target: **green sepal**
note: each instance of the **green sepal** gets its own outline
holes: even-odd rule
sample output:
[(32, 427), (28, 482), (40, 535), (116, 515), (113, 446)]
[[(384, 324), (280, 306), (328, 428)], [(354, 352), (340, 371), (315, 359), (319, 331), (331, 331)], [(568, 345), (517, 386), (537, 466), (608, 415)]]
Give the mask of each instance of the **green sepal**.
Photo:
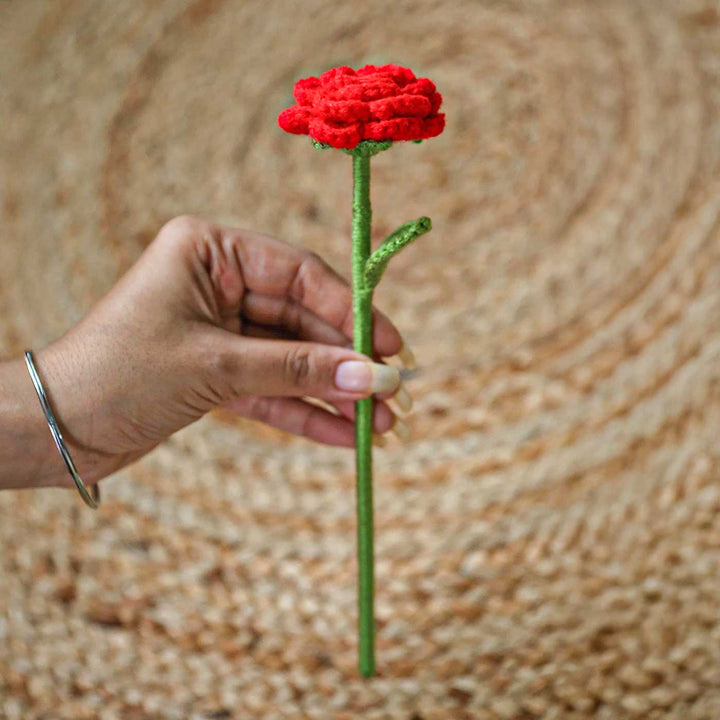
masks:
[[(360, 142), (353, 148), (337, 148), (346, 154), (353, 155), (366, 156), (370, 157), (391, 147), (394, 141), (389, 140), (383, 141), (365, 140)], [(330, 144), (319, 141), (311, 137), (313, 147), (321, 150), (334, 148)]]
[(363, 275), (366, 287), (372, 289), (377, 286), (391, 258), (407, 245), (411, 243), (418, 237), (430, 231), (432, 226), (430, 218), (425, 216), (409, 222), (402, 225), (384, 239), (380, 245), (369, 257), (365, 264)]
[[(382, 141), (366, 140), (361, 142), (354, 148), (340, 148), (341, 151), (351, 155), (358, 154), (372, 156), (391, 147), (394, 142), (390, 140)], [(332, 145), (311, 138), (312, 143), (315, 148), (323, 150), (332, 148)], [(422, 138), (409, 141), (415, 144), (419, 144), (423, 142)]]
[(350, 155), (358, 155), (371, 157), (383, 151), (388, 149), (392, 146), (393, 142), (392, 140), (377, 141), (373, 140), (362, 140), (354, 148), (346, 149), (342, 149), (342, 151)]
[(326, 143), (321, 142), (313, 138), (311, 138), (312, 143), (314, 148), (323, 150), (324, 149), (328, 149), (332, 147), (332, 146)]

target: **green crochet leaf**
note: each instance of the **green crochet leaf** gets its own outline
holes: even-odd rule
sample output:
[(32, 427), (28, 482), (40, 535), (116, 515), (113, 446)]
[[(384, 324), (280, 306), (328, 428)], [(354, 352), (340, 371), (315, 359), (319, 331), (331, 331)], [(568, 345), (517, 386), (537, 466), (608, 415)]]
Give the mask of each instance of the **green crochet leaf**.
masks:
[(417, 237), (430, 231), (432, 226), (430, 218), (424, 216), (416, 220), (408, 222), (402, 225), (384, 239), (380, 245), (369, 257), (365, 264), (364, 273), (364, 279), (367, 287), (371, 289), (375, 288), (379, 282), (391, 258), (406, 246), (414, 241)]

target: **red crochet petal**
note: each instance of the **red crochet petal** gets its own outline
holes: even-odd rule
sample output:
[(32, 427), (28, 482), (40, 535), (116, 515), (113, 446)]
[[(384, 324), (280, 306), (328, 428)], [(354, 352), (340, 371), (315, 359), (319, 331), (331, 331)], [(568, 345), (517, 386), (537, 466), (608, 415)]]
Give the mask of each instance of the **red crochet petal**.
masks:
[(361, 84), (354, 82), (351, 84), (346, 84), (342, 83), (333, 85), (327, 85), (323, 87), (323, 96), (329, 100), (346, 101), (354, 100), (359, 101), (364, 100), (363, 93), (363, 89)]
[(377, 74), (377, 66), (371, 64), (367, 64), (356, 71), (356, 74), (360, 76), (374, 75)]
[(370, 119), (370, 110), (367, 104), (358, 100), (328, 100), (320, 98), (317, 102), (314, 110), (314, 114), (324, 118), (329, 121), (342, 123), (363, 122)]
[(442, 102), (442, 96), (439, 92), (435, 92), (430, 96), (431, 110), (431, 115), (435, 115), (440, 107)]
[(367, 65), (356, 72), (359, 75), (370, 75), (374, 74), (381, 75), (389, 75), (401, 88), (416, 79), (414, 73), (408, 68), (392, 64), (387, 64), (381, 66)]
[(431, 104), (427, 97), (420, 95), (397, 95), (397, 96), (380, 99), (369, 103), (370, 113), (373, 120), (383, 120), (392, 118), (407, 117), (425, 117), (431, 113)]
[(408, 85), (404, 89), (404, 94), (416, 94), (425, 96), (430, 100), (431, 106), (430, 115), (435, 114), (441, 105), (442, 99), (441, 94), (437, 92), (435, 84), (427, 78), (420, 78)]
[(426, 119), (423, 123), (423, 127), (422, 134), (416, 139), (426, 139), (437, 136), (443, 132), (445, 125), (445, 114), (443, 113)]
[(286, 131), (295, 134), (308, 134), (308, 124), (311, 114), (309, 110), (302, 106), (294, 105), (282, 111), (278, 117), (278, 123), (281, 128)]
[(356, 71), (348, 66), (340, 66), (338, 67), (332, 68), (324, 72), (319, 76), (319, 80), (322, 85), (339, 85), (347, 83), (347, 76), (353, 77), (356, 75)]
[[(334, 100), (363, 100), (363, 92), (357, 75), (349, 68), (337, 68), (334, 70), (343, 71), (333, 73), (328, 71), (320, 76), (322, 83), (321, 96), (327, 99)], [(344, 71), (350, 70), (353, 74)]]
[(436, 87), (434, 83), (427, 78), (420, 78), (408, 84), (402, 89), (405, 94), (416, 94), (423, 95), (430, 98), (436, 91)]
[(372, 75), (374, 76), (366, 76), (361, 79), (359, 77), (357, 87), (360, 88), (360, 96), (363, 101), (371, 101), (396, 96), (399, 91), (398, 85), (388, 76)]
[(293, 94), (297, 102), (302, 105), (308, 105), (312, 104), (313, 100), (317, 93), (317, 89), (320, 87), (320, 80), (315, 77), (308, 77), (297, 81), (294, 87)]
[(362, 123), (356, 123), (345, 125), (331, 123), (319, 117), (314, 117), (310, 120), (309, 127), (309, 135), (318, 141), (328, 144), (336, 148), (353, 148), (362, 140)]
[(383, 140), (391, 140), (396, 141), (421, 139), (423, 130), (423, 120), (415, 117), (403, 117), (384, 120), (369, 122), (364, 125), (363, 139), (380, 141)]

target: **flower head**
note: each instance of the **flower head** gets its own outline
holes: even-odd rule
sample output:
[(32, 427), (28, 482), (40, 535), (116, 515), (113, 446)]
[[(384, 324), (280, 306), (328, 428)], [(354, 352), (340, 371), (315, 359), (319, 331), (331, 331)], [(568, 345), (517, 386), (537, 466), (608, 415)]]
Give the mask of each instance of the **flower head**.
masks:
[(338, 148), (351, 149), (364, 140), (384, 141), (421, 140), (439, 135), (444, 130), (445, 116), (438, 112), (442, 99), (434, 84), (428, 78), (416, 78), (412, 71), (401, 66), (389, 64), (381, 66), (367, 65), (357, 70), (344, 66), (331, 69), (316, 77), (301, 79), (295, 84), (294, 94), (297, 104), (281, 112), (277, 121), (282, 129), (295, 134), (307, 134), (317, 141)]

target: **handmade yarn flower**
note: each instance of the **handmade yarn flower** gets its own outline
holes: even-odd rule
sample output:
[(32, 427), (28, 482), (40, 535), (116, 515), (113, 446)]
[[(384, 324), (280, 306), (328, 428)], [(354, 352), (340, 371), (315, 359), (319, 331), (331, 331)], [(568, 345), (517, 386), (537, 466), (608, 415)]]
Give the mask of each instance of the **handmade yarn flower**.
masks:
[(386, 141), (421, 140), (439, 135), (444, 128), (445, 114), (437, 114), (442, 98), (431, 81), (426, 78), (416, 78), (411, 70), (395, 65), (374, 66), (367, 65), (357, 71), (345, 66), (326, 71), (319, 76), (299, 80), (295, 85), (294, 94), (297, 104), (283, 111), (277, 119), (281, 127), (291, 133), (309, 135), (319, 142), (338, 148), (351, 149), (363, 140)]
[[(291, 133), (310, 135), (316, 148), (337, 148), (353, 157), (352, 245), (352, 277), (353, 285), (354, 349), (372, 358), (372, 299), (374, 290), (392, 257), (404, 247), (432, 228), (430, 218), (424, 217), (405, 223), (384, 239), (373, 252), (371, 244), (370, 157), (391, 147), (394, 141), (420, 141), (438, 135), (444, 130), (445, 116), (438, 112), (443, 99), (429, 79), (416, 77), (408, 68), (391, 64), (381, 66), (367, 65), (357, 70), (344, 66), (331, 69), (316, 77), (301, 79), (295, 84), (294, 94), (297, 104), (281, 112), (277, 120), (281, 128)], [(364, 677), (374, 674), (374, 579), (372, 459), (373, 398), (356, 402), (356, 465), (357, 487), (359, 598), (359, 670)]]

